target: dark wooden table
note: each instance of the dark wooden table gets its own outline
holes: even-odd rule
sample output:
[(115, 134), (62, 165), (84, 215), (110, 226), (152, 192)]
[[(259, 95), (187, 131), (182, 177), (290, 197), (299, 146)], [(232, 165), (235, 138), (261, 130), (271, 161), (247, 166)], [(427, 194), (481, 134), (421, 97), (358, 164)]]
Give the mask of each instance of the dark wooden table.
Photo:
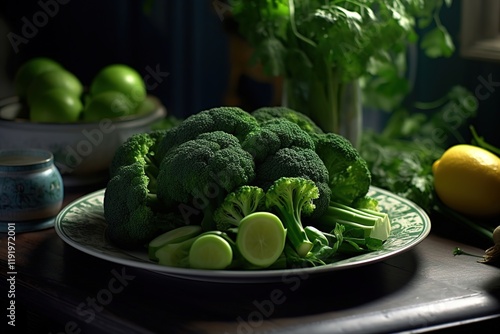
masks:
[[(498, 332), (500, 320), (500, 268), (479, 263), (474, 256), (453, 256), (453, 249), (457, 247), (474, 254), (482, 255), (487, 246), (481, 247), (453, 238), (439, 230), (439, 222), (433, 221), (433, 229), (428, 237), (413, 249), (384, 261), (356, 268), (318, 276), (304, 277), (299, 276), (277, 283), (234, 284), (210, 283), (174, 278), (152, 272), (108, 262), (83, 253), (64, 243), (58, 236), (53, 228), (36, 232), (17, 234), (15, 240), (15, 275), (9, 275), (7, 235), (1, 234), (0, 251), (2, 300), (15, 301), (15, 329), (17, 333), (241, 333), (367, 333), (422, 332), (436, 330), (453, 333), (479, 330), (483, 333)], [(67, 192), (66, 203), (92, 189)], [(9, 331), (14, 327), (8, 326), (9, 304), (3, 304), (3, 321)]]

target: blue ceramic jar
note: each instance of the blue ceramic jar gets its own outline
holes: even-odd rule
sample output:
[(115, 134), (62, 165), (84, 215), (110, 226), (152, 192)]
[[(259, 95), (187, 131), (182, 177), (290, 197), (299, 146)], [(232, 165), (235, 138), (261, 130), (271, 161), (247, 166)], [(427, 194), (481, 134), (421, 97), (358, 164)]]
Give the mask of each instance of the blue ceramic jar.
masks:
[(37, 230), (53, 226), (54, 217), (59, 213), (62, 206), (64, 191), (63, 183), (61, 175), (54, 163), (53, 153), (44, 150), (28, 149), (10, 149), (8, 150), (0, 150), (0, 232), (6, 232), (9, 226), (15, 225), (16, 232)]

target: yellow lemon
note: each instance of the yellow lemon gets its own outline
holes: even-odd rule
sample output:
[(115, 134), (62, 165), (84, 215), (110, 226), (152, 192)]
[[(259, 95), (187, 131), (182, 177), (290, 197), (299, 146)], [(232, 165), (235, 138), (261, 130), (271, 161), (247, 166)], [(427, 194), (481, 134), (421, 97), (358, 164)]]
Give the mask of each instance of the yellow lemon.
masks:
[(444, 204), (453, 209), (464, 214), (479, 216), (492, 216), (500, 214), (500, 158), (494, 154), (486, 150), (476, 146), (464, 144), (460, 144), (451, 147), (445, 151), (441, 158), (434, 162), (432, 168), (434, 176), (434, 182), (435, 190), (438, 196)]

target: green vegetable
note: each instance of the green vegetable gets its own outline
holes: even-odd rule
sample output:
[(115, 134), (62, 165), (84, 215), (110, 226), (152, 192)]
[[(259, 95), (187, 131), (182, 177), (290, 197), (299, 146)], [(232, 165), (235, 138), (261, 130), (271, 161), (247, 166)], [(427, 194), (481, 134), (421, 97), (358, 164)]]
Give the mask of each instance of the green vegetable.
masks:
[(247, 134), (258, 127), (258, 123), (256, 119), (247, 112), (239, 108), (233, 107), (218, 107), (199, 112), (190, 116), (184, 120), (178, 125), (169, 130), (165, 135), (162, 141), (159, 143), (158, 152), (160, 156), (164, 156), (171, 150), (183, 143), (197, 138), (200, 134), (221, 131), (234, 135), (240, 141), (244, 140)]
[(339, 203), (331, 202), (328, 212), (317, 221), (318, 226), (324, 230), (333, 230), (337, 224), (341, 224), (344, 228), (343, 237), (343, 242), (341, 246), (341, 253), (377, 250), (381, 249), (384, 243), (390, 235), (391, 227), (389, 216), (385, 213), (363, 208), (358, 209)]
[(301, 148), (314, 149), (314, 143), (310, 135), (300, 128), (300, 126), (284, 118), (274, 118), (261, 123), (260, 127), (248, 134), (242, 143), (242, 147), (246, 150), (251, 153), (254, 159), (257, 164), (261, 162), (271, 155), (275, 154), (278, 150), (282, 148), (297, 147)]
[(158, 172), (158, 167), (161, 161), (161, 156), (157, 156), (156, 152), (156, 148), (158, 144), (162, 139), (166, 132), (163, 130), (157, 130), (149, 132), (134, 134), (116, 149), (110, 167), (110, 176), (112, 177), (116, 175), (119, 169), (123, 166), (129, 165), (137, 162), (141, 163), (144, 167), (146, 175), (150, 178), (150, 187), (155, 189), (156, 183), (156, 176)]
[(251, 61), (260, 63), (268, 75), (282, 75), (286, 78), (285, 83), (298, 82), (293, 91), (286, 85), (287, 95), (293, 98), (292, 108), (304, 113), (316, 122), (323, 130), (339, 133), (339, 113), (341, 97), (346, 86), (355, 79), (365, 78), (364, 89), (385, 102), (392, 109), (399, 105), (409, 90), (409, 85), (403, 76), (406, 68), (405, 56), (408, 44), (417, 42), (416, 26), (420, 29), (427, 28), (421, 46), (431, 57), (448, 56), (455, 50), (450, 36), (439, 20), (439, 12), (443, 4), (451, 6), (451, 0), (423, 0), (391, 1), (381, 0), (359, 1), (330, 1), (314, 0), (306, 1), (284, 0), (232, 0), (232, 14), (239, 26), (239, 31), (255, 50)]
[(366, 162), (359, 153), (347, 139), (335, 133), (313, 134), (315, 142), (315, 151), (325, 164), (329, 174), (329, 186), (331, 190), (331, 199), (346, 204), (351, 204), (357, 199), (365, 196), (369, 189), (371, 182), (371, 175)]
[(214, 213), (213, 218), (216, 224), (217, 229), (221, 231), (227, 231), (237, 229), (242, 219), (252, 213), (263, 210), (265, 207), (265, 193), (263, 189), (259, 187), (247, 185), (243, 185), (227, 195)]
[(436, 200), (432, 170), (432, 163), (440, 158), (446, 149), (451, 145), (457, 142), (465, 142), (460, 133), (464, 126), (477, 112), (477, 100), (471, 92), (460, 86), (455, 86), (441, 98), (435, 101), (423, 103), (417, 103), (415, 112), (400, 110), (393, 113), (382, 132), (364, 131), (358, 152), (368, 164), (372, 179), (371, 184), (413, 201), (428, 213), (432, 211)]
[[(323, 265), (334, 262), (339, 254), (339, 249), (344, 241), (343, 232), (344, 234), (344, 226), (340, 224), (336, 224), (333, 230), (329, 232), (325, 232), (313, 226), (306, 226), (305, 229), (309, 239), (313, 241), (313, 247), (304, 259), (298, 261), (297, 258), (290, 260), (294, 265), (305, 266), (314, 266)], [(290, 251), (286, 254), (290, 257)]]
[(236, 244), (241, 255), (250, 263), (259, 268), (265, 268), (270, 266), (276, 262), (284, 250), (287, 232), (282, 222), (277, 216), (272, 213), (266, 212), (255, 212), (246, 216), (242, 219), (237, 232)]
[(149, 258), (163, 265), (188, 268), (211, 269), (240, 269), (285, 268), (297, 265), (320, 265), (335, 261), (338, 251), (345, 248), (344, 244), (357, 242), (351, 228), (347, 229), (343, 224), (330, 225), (324, 230), (314, 223), (329, 212), (332, 191), (345, 198), (351, 196), (348, 203), (368, 216), (366, 209), (376, 210), (379, 206), (376, 200), (366, 195), (365, 184), (358, 188), (356, 183), (366, 181), (366, 176), (361, 171), (362, 161), (347, 141), (315, 130), (313, 122), (290, 109), (282, 108), (259, 109), (261, 121), (240, 109), (221, 107), (201, 112), (168, 129), (132, 136), (116, 151), (110, 171), (112, 176), (105, 192), (104, 207), (108, 236), (113, 243), (124, 248), (148, 247)]
[(296, 124), (304, 131), (310, 134), (317, 133), (323, 133), (322, 129), (307, 116), (303, 113), (297, 111), (286, 107), (262, 107), (255, 110), (251, 113), (257, 120), (261, 124), (269, 120), (278, 118), (279, 119), (285, 119), (291, 122)]
[(301, 257), (305, 257), (312, 248), (314, 244), (309, 240), (302, 224), (302, 216), (311, 215), (315, 208), (313, 201), (319, 198), (319, 191), (314, 182), (308, 179), (296, 177), (282, 177), (275, 181), (271, 187), (266, 191), (266, 206), (270, 209), (275, 210), (278, 216), (287, 230), (287, 238), (297, 253)]
[(267, 191), (268, 188), (277, 180), (282, 177), (296, 177), (309, 179), (315, 183), (319, 190), (319, 197), (315, 203), (316, 207), (312, 216), (320, 216), (326, 211), (330, 197), (331, 192), (328, 182), (329, 176), (328, 171), (322, 160), (314, 150), (308, 148), (292, 147), (279, 149), (274, 155), (269, 156), (261, 163), (256, 166), (256, 177), (253, 183)]
[(111, 178), (106, 187), (103, 206), (107, 225), (106, 234), (112, 242), (124, 248), (131, 248), (142, 247), (159, 234), (179, 226), (186, 225), (185, 221), (179, 213), (167, 203), (159, 202), (156, 192), (156, 180), (158, 169), (158, 162), (154, 154), (154, 148), (162, 132), (153, 133), (143, 133), (131, 136), (116, 152), (111, 165)]
[(197, 238), (190, 247), (189, 254), (189, 265), (191, 268), (204, 269), (225, 269), (232, 263), (233, 257), (233, 252), (230, 244), (222, 237), (216, 234), (210, 234), (205, 234)]
[(155, 254), (157, 250), (167, 244), (172, 243), (178, 243), (194, 237), (201, 234), (202, 230), (201, 226), (197, 225), (187, 225), (169, 231), (162, 234), (158, 236), (149, 242), (148, 247), (148, 254), (150, 259), (154, 261), (159, 261)]
[(189, 212), (188, 220), (193, 220), (192, 214), (199, 217), (198, 213), (202, 213), (203, 225), (205, 230), (210, 230), (216, 228), (212, 218), (212, 214), (222, 201), (224, 197), (238, 187), (249, 183), (255, 178), (254, 162), (251, 155), (242, 149), (238, 139), (232, 134), (221, 131), (200, 133), (196, 138), (180, 144), (167, 152), (162, 161), (157, 179), (158, 183), (158, 197), (163, 201), (173, 200), (178, 202), (191, 204), (196, 212)]
[(367, 195), (364, 196), (358, 198), (350, 205), (354, 208), (361, 209), (367, 209), (375, 211), (380, 211), (378, 204), (380, 203), (374, 198)]
[(191, 247), (195, 241), (200, 237), (196, 236), (189, 239), (180, 242), (174, 243), (169, 243), (161, 247), (155, 252), (154, 257), (158, 259), (158, 264), (166, 266), (175, 267), (188, 268), (190, 267), (189, 260), (189, 254)]
[(189, 238), (180, 238), (178, 242), (169, 242), (158, 248), (154, 254), (154, 258), (158, 258), (158, 264), (166, 266), (186, 268), (211, 269), (224, 269), (232, 263), (233, 259), (233, 253), (234, 243), (225, 233), (218, 231), (208, 231), (193, 236)]

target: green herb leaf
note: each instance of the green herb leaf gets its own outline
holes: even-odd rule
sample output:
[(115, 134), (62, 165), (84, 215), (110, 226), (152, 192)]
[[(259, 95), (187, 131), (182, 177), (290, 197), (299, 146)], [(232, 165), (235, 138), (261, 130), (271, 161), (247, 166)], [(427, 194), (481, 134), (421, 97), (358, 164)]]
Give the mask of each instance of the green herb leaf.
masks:
[(431, 58), (443, 57), (449, 57), (454, 53), (455, 49), (454, 43), (444, 27), (440, 26), (442, 27), (437, 27), (425, 34), (421, 42), (421, 46), (424, 50), (427, 56)]

